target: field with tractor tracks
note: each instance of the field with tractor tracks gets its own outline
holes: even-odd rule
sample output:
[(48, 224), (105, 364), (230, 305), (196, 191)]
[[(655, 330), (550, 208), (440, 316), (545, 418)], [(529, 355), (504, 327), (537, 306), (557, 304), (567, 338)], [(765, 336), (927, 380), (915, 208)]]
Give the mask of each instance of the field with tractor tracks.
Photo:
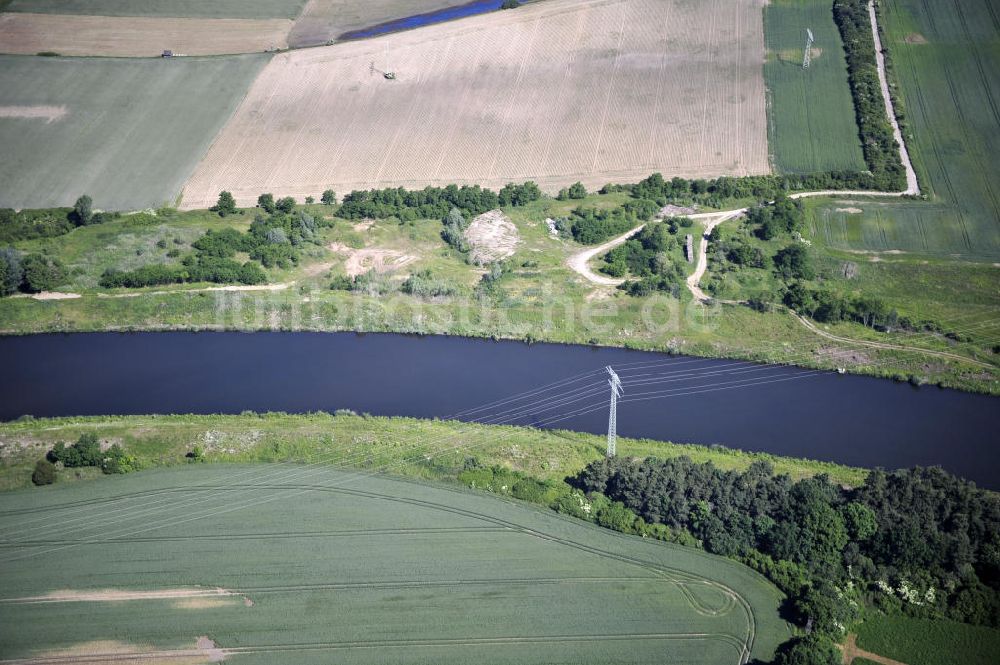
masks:
[[(688, 2), (641, 0), (555, 0), (370, 40), (281, 54), (267, 66), (184, 189), (184, 208), (211, 206), (221, 189), (230, 190), (240, 203), (251, 203), (263, 191), (302, 198), (332, 188), (339, 192), (372, 187), (477, 184), (493, 187), (530, 178), (552, 191), (578, 180), (593, 188), (609, 182), (635, 182), (652, 172), (697, 177), (768, 172), (764, 87), (761, 65), (764, 50), (760, 0)], [(388, 81), (382, 73), (391, 69), (397, 78)]]
[(254, 77), (267, 61), (263, 54), (220, 58), (149, 59), (57, 58), (0, 55), (0, 141), (5, 157), (0, 163), (0, 207), (29, 208), (70, 205), (83, 193), (91, 195), (96, 208), (110, 210), (132, 210), (172, 203), (183, 183), (238, 104)]
[(147, 662), (321, 663), (472, 663), (609, 662), (625, 650), (634, 663), (739, 663), (747, 656), (766, 659), (789, 633), (778, 616), (779, 592), (747, 568), (697, 550), (626, 536), (520, 504), (472, 492), (310, 466), (278, 465), (198, 465), (0, 496), (2, 582), (0, 651), (5, 659), (60, 657), (59, 662), (92, 662), (95, 657)]

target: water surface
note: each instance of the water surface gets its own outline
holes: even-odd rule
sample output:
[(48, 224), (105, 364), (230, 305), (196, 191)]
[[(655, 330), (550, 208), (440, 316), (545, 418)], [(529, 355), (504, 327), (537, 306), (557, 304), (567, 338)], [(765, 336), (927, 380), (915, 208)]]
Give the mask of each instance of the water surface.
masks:
[(38, 416), (164, 413), (238, 413), (242, 410), (303, 412), (344, 408), (381, 415), (445, 417), (575, 376), (571, 381), (521, 399), (464, 415), (464, 420), (496, 415), (494, 421), (554, 427), (599, 433), (606, 431), (608, 387), (600, 369), (612, 364), (623, 378), (625, 395), (617, 413), (620, 435), (728, 446), (869, 467), (939, 465), (990, 487), (1000, 489), (1000, 400), (992, 397), (857, 376), (616, 349), (435, 337), (310, 333), (99, 333), (0, 337), (0, 361), (5, 372), (0, 387), (0, 420), (27, 414)]

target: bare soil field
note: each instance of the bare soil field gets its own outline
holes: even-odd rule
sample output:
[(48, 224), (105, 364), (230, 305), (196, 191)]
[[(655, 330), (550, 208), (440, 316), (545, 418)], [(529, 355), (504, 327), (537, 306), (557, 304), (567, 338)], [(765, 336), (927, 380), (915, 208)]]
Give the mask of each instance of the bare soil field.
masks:
[(289, 37), (289, 44), (294, 48), (322, 45), (344, 33), (381, 24), (391, 20), (417, 14), (425, 13), (460, 4), (460, 0), (366, 0), (362, 3), (355, 0), (308, 0)]
[[(508, 182), (532, 179), (550, 193), (577, 180), (592, 188), (610, 182), (633, 182), (653, 172), (690, 177), (755, 174), (768, 172), (761, 0), (707, 0), (697, 3), (674, 0), (553, 0), (508, 12), (493, 13), (370, 40), (281, 54), (271, 61), (184, 188), (184, 208), (212, 206), (220, 190), (230, 190), (240, 204), (251, 204), (262, 191), (300, 199), (331, 187), (337, 191), (389, 186), (420, 187), (454, 182), (499, 187)], [(386, 80), (379, 70), (393, 69), (397, 80)]]
[(25, 13), (0, 13), (0, 52), (12, 54), (32, 54), (50, 52), (73, 56), (106, 56), (129, 57), (158, 56), (166, 49), (183, 55), (209, 55), (258, 52), (287, 47), (287, 36), (292, 27), (292, 21), (285, 19), (256, 20), (221, 18), (177, 18), (64, 15)]

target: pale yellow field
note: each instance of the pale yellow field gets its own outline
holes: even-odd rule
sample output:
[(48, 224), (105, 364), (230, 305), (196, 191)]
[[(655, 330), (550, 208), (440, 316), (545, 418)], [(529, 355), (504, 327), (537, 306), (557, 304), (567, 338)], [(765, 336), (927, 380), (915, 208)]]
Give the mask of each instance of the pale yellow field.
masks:
[(287, 47), (287, 37), (293, 22), (286, 19), (253, 20), (230, 19), (130, 17), (67, 15), (20, 13), (2, 13), (0, 17), (0, 53), (29, 54), (52, 52), (70, 56), (105, 56), (128, 57), (156, 56), (167, 50), (186, 55), (207, 55), (260, 52)]
[[(301, 199), (332, 186), (338, 193), (360, 188), (475, 183), (496, 188), (508, 182), (533, 179), (549, 192), (578, 180), (593, 188), (609, 182), (633, 182), (654, 172), (691, 177), (755, 174), (768, 172), (764, 90), (761, 0), (555, 0), (365, 41), (280, 54), (262, 71), (237, 113), (225, 127), (185, 187), (182, 205), (189, 208), (213, 205), (220, 190), (230, 190), (241, 204), (253, 203), (262, 191)], [(377, 71), (389, 66), (398, 79), (389, 82)]]

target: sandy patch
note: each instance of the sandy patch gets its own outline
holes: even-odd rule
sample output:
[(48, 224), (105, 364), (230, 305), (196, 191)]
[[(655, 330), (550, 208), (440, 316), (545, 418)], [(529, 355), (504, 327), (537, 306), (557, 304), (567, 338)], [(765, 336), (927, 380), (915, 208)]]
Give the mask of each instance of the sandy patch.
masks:
[[(63, 119), (68, 113), (67, 107), (63, 105), (45, 105), (27, 106), (9, 105), (7, 106), (0, 106), (0, 118), (18, 118), (43, 119), (48, 123), (56, 122)], [(0, 15), (1, 21), (4, 15)]]
[[(293, 284), (289, 283), (279, 283), (275, 284), (255, 285), (234, 285), (215, 287), (206, 287), (203, 291), (279, 291), (288, 289)], [(188, 290), (192, 292), (197, 290)]]
[(679, 216), (685, 216), (693, 214), (696, 212), (694, 208), (690, 207), (685, 207), (669, 204), (660, 209), (658, 216), (664, 218)]
[(213, 609), (233, 604), (233, 599), (226, 598), (204, 597), (194, 597), (190, 598), (185, 598), (171, 602), (171, 607), (175, 609), (186, 610), (190, 610)]
[(911, 33), (904, 38), (904, 42), (910, 44), (925, 44), (929, 42), (922, 34), (918, 33)]
[(293, 22), (285, 18), (269, 20), (95, 16), (19, 13), (0, 13), (0, 53), (33, 54), (41, 52), (51, 52), (72, 56), (109, 56), (130, 57), (157, 56), (167, 49), (178, 55), (208, 55), (257, 52), (287, 48), (287, 37)]
[(204, 663), (221, 662), (226, 658), (227, 653), (207, 637), (198, 637), (190, 649), (157, 650), (148, 646), (110, 640), (97, 640), (83, 643), (64, 649), (52, 649), (39, 652), (36, 656), (17, 660), (25, 665), (58, 662), (72, 663), (76, 662), (87, 663), (110, 662), (138, 665), (148, 663), (165, 663), (169, 665), (199, 665)]
[(76, 299), (81, 298), (81, 295), (77, 293), (53, 292), (40, 292), (30, 296), (32, 299), (44, 301), (53, 300), (57, 300)]
[(836, 208), (835, 211), (840, 212), (851, 214), (860, 214), (864, 212), (863, 209), (858, 208), (854, 207), (847, 207), (843, 208)]
[[(239, 204), (253, 204), (261, 191), (301, 199), (327, 187), (342, 192), (378, 187), (422, 188), (428, 185), (477, 184), (495, 189), (531, 178), (549, 194), (578, 181), (593, 190), (609, 183), (636, 182), (654, 172), (691, 178), (769, 173), (765, 91), (760, 60), (765, 48), (759, 0), (546, 0), (506, 12), (495, 12), (371, 39), (279, 54), (260, 73), (243, 101), (184, 186), (183, 208), (213, 206), (220, 190), (230, 190)], [(388, 60), (397, 77), (390, 82), (377, 72)]]
[(363, 221), (353, 224), (352, 227), (355, 231), (360, 232), (367, 231), (374, 226), (376, 220), (363, 220)]
[(416, 256), (410, 255), (394, 250), (378, 248), (353, 249), (341, 243), (332, 243), (327, 247), (332, 251), (346, 255), (346, 260), (344, 265), (345, 271), (349, 277), (355, 277), (372, 270), (381, 273), (388, 273), (399, 269), (417, 260)]
[(241, 594), (221, 588), (189, 587), (182, 588), (147, 590), (104, 589), (94, 590), (57, 590), (41, 596), (7, 599), (0, 602), (12, 604), (34, 604), (84, 602), (122, 602), (140, 600), (221, 600), (229, 599), (236, 600), (245, 597)]
[(520, 240), (518, 231), (515, 225), (505, 216), (501, 210), (497, 209), (480, 215), (473, 220), (464, 233), (471, 246), (471, 257), (474, 263), (481, 264), (496, 262), (513, 255)]

